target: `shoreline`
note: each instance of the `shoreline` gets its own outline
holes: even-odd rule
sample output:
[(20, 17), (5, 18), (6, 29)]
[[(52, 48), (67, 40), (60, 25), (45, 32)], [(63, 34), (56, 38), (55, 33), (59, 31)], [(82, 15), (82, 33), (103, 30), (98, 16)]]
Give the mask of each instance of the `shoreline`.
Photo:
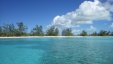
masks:
[(8, 37), (4, 36), (6, 37), (0, 37), (0, 39), (5, 38), (75, 38), (88, 37), (113, 37), (113, 36), (14, 36)]

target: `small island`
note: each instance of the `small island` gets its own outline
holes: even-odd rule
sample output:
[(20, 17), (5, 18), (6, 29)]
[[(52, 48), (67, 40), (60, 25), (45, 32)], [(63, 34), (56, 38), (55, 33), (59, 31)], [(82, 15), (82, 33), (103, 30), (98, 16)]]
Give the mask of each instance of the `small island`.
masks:
[(16, 28), (14, 24), (8, 24), (1, 26), (0, 27), (0, 37), (23, 37), (21, 36), (25, 37), (30, 36), (28, 37), (32, 36), (30, 37), (36, 36), (34, 37), (39, 36), (37, 37), (41, 36), (39, 37), (46, 36), (55, 36), (53, 37), (58, 36), (113, 36), (113, 32), (109, 31), (102, 30), (99, 32), (94, 32), (90, 34), (89, 34), (84, 30), (80, 32), (82, 33), (78, 34), (73, 33), (71, 28), (66, 28), (61, 31), (59, 31), (59, 29), (57, 27), (53, 26), (49, 27), (44, 33), (44, 31), (42, 26), (37, 25), (29, 32), (27, 32), (27, 28), (28, 29), (26, 25), (22, 22), (18, 22), (16, 26)]

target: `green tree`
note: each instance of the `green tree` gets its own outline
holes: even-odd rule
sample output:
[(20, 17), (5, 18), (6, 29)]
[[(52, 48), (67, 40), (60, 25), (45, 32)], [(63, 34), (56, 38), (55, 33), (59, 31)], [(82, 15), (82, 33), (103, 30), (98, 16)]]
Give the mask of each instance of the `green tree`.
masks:
[(87, 36), (88, 35), (86, 31), (83, 30), (80, 34), (80, 36)]
[(113, 36), (113, 32), (112, 33), (111, 31), (110, 36)]
[(55, 36), (58, 36), (59, 34), (59, 29), (57, 28), (55, 28)]
[(9, 36), (15, 36), (15, 29), (16, 31), (14, 24), (9, 24)]
[(0, 36), (2, 36), (2, 27), (0, 25)]
[(73, 36), (72, 29), (70, 28), (66, 28), (68, 29), (64, 29), (62, 32), (62, 36)]
[(15, 34), (15, 28), (14, 24), (7, 24), (3, 26), (2, 31), (3, 32), (2, 35), (5, 36), (14, 36)]
[(46, 35), (49, 36), (58, 36), (59, 31), (57, 27), (56, 29), (55, 26), (52, 26), (47, 30)]
[(8, 25), (4, 25), (3, 28), (3, 36), (7, 36), (9, 32), (7, 31), (9, 30)]
[(110, 31), (101, 30), (98, 35), (101, 36), (109, 36), (110, 32)]
[(16, 36), (20, 36), (28, 34), (26, 32), (27, 27), (25, 26), (23, 22), (21, 22), (17, 23), (17, 25)]
[(40, 26), (36, 25), (35, 28), (32, 29), (31, 34), (31, 35), (36, 36), (43, 36), (44, 34), (42, 28), (42, 26)]

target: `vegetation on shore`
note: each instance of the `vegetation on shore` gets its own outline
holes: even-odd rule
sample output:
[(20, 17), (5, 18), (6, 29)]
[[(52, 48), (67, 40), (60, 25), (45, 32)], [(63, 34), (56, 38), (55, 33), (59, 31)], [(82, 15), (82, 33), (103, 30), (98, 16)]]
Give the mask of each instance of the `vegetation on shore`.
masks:
[[(59, 29), (54, 26), (52, 26), (46, 30), (46, 32), (43, 31), (43, 27), (38, 25), (37, 25), (32, 29), (30, 33), (27, 32), (27, 28), (28, 30), (27, 26), (24, 26), (26, 25), (22, 22), (18, 22), (16, 25), (16, 26), (13, 24), (8, 24), (1, 26), (0, 27), (0, 36), (4, 36), (2, 37), (7, 36), (59, 36), (61, 32), (62, 37), (63, 36), (76, 36), (72, 33), (72, 29), (71, 28), (67, 28), (61, 31), (59, 31)], [(99, 32), (93, 32), (92, 34), (88, 34), (87, 32), (83, 30), (80, 34), (76, 35), (79, 36), (113, 36), (113, 32), (102, 30)]]

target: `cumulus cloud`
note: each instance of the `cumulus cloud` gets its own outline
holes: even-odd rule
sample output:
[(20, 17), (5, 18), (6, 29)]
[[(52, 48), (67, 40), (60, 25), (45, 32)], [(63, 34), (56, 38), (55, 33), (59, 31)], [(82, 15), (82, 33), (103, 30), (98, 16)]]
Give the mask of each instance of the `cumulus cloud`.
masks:
[[(89, 26), (89, 27), (84, 30), (88, 32), (88, 33), (92, 33), (96, 31), (98, 29), (92, 25)], [(73, 29), (72, 32), (73, 33), (76, 35), (81, 33), (83, 30), (84, 29)]]
[(78, 29), (74, 29), (73, 28), (72, 33), (76, 35), (80, 34), (82, 30)]
[(91, 25), (90, 28), (87, 29), (87, 31), (91, 33), (97, 30), (96, 29), (95, 27)]
[(107, 0), (107, 1), (103, 3), (103, 6), (108, 10), (112, 12), (113, 12), (113, 0)]
[(109, 10), (104, 7), (106, 6), (102, 6), (104, 5), (98, 0), (93, 0), (95, 1), (84, 1), (84, 2), (80, 4), (79, 8), (74, 11), (70, 12), (67, 13), (67, 14), (59, 16), (59, 15), (55, 17), (54, 18), (52, 24), (53, 25), (59, 25), (57, 26), (61, 25), (60, 26), (70, 27), (82, 24), (92, 24), (94, 20), (95, 21), (104, 20), (109, 20), (107, 21), (111, 20), (111, 15)]

